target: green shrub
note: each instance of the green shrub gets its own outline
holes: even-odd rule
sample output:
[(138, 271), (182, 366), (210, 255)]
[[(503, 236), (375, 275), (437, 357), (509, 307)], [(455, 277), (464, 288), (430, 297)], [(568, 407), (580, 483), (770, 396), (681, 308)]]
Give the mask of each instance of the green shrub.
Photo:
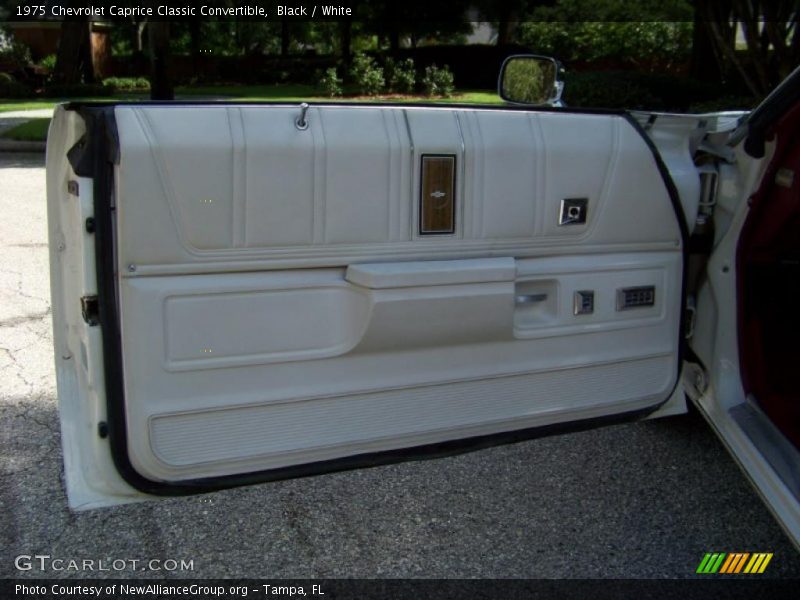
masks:
[(391, 58), (387, 58), (385, 64), (385, 71), (388, 90), (396, 93), (409, 94), (415, 92), (416, 78), (416, 72), (413, 59), (409, 58), (398, 62)]
[(645, 109), (682, 112), (689, 110), (692, 104), (710, 101), (721, 95), (718, 86), (685, 77), (662, 73), (656, 74), (632, 71), (601, 71), (569, 72), (565, 75), (564, 101), (568, 106), (580, 107), (620, 109)]
[(516, 34), (517, 41), (538, 53), (557, 57), (563, 61), (577, 61), (588, 62), (613, 60), (628, 65), (672, 64), (684, 62), (690, 55), (692, 43), (692, 22), (663, 22), (659, 21), (639, 22), (632, 21), (612, 22), (583, 21), (579, 22), (539, 21), (529, 21), (520, 24)]
[(8, 82), (0, 82), (0, 98), (33, 98), (33, 90), (23, 83), (16, 81), (12, 81)]
[(515, 41), (538, 53), (552, 55), (566, 62), (588, 62), (601, 61), (621, 66), (638, 66), (656, 70), (670, 65), (681, 64), (690, 57), (692, 45), (694, 3), (687, 0), (597, 0), (590, 2), (579, 0), (552, 0), (548, 2), (531, 2), (526, 17), (514, 32)]
[(350, 70), (350, 75), (358, 90), (361, 94), (368, 95), (376, 95), (381, 93), (385, 86), (385, 82), (383, 69), (375, 64), (374, 59), (364, 54), (356, 54), (353, 58)]
[(105, 97), (113, 95), (115, 89), (101, 84), (58, 84), (48, 86), (45, 90), (44, 95), (48, 97), (55, 98), (90, 97)]
[(321, 93), (329, 97), (336, 97), (342, 95), (342, 80), (338, 76), (336, 67), (330, 67), (323, 72), (318, 81), (318, 87)]
[(148, 79), (143, 77), (110, 77), (103, 80), (103, 85), (117, 91), (129, 91), (150, 92), (150, 83)]
[(45, 57), (39, 62), (39, 66), (45, 69), (49, 72), (52, 73), (55, 68), (57, 58), (55, 54), (52, 54)]
[(619, 109), (660, 108), (661, 100), (653, 95), (648, 86), (636, 77), (634, 73), (614, 71), (607, 72), (566, 72), (563, 99), (567, 106), (574, 107)]
[(422, 81), (422, 87), (425, 94), (429, 96), (449, 97), (454, 93), (454, 78), (447, 65), (441, 68), (434, 64), (426, 67)]
[(33, 90), (28, 86), (17, 81), (8, 73), (0, 73), (0, 98), (23, 98), (32, 97), (34, 94)]
[(19, 70), (29, 66), (32, 62), (30, 51), (27, 46), (19, 42), (15, 42), (10, 45), (0, 49), (0, 63), (14, 70)]

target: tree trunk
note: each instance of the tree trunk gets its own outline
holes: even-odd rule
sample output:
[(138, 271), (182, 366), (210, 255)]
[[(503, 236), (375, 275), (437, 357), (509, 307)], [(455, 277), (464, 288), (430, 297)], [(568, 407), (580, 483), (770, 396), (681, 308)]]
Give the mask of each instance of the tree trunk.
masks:
[(340, 52), (342, 60), (345, 65), (349, 65), (351, 62), (352, 23), (347, 19), (340, 21)]
[(59, 43), (53, 77), (54, 83), (70, 85), (78, 84), (85, 80), (88, 84), (94, 81), (94, 71), (91, 53), (90, 22), (88, 18), (78, 17), (80, 18), (67, 18), (62, 23)]
[(512, 29), (512, 23), (508, 21), (500, 21), (498, 24), (498, 28), (496, 44), (499, 46), (503, 46), (508, 44), (511, 38)]
[(150, 51), (151, 71), (151, 100), (174, 100), (174, 91), (169, 74), (168, 64), (170, 53), (169, 22), (158, 21), (149, 23), (148, 28), (148, 35)]
[(712, 33), (708, 25), (707, 12), (704, 6), (710, 0), (696, 0), (694, 8), (694, 14), (692, 48), (690, 66), (690, 73), (693, 78), (708, 82), (722, 82), (724, 73), (722, 66), (722, 58), (713, 42)]
[(760, 98), (763, 92), (758, 85), (757, 81), (754, 79), (744, 63), (740, 60), (736, 53), (734, 44), (728, 41), (729, 35), (725, 28), (726, 24), (713, 21), (709, 23), (709, 28), (714, 38), (715, 43), (720, 50), (725, 59), (736, 68), (745, 84), (755, 98)]
[(392, 56), (397, 56), (400, 48), (400, 34), (399, 29), (396, 22), (392, 22), (390, 26), (389, 36), (390, 52)]
[(190, 52), (192, 60), (193, 69), (195, 73), (199, 73), (200, 59), (200, 44), (201, 22), (198, 20), (194, 19), (189, 22), (190, 44)]
[(144, 50), (144, 45), (143, 41), (144, 31), (147, 24), (147, 20), (137, 21), (133, 19), (130, 31), (131, 35), (130, 41), (132, 53), (135, 55), (143, 54)]
[(515, 31), (518, 25), (518, 11), (514, 7), (501, 5), (497, 33), (497, 46), (503, 46), (511, 43)]
[[(794, 69), (800, 59), (800, 38), (795, 17), (797, 4), (796, 0), (773, 0), (769, 3), (758, 0), (721, 0), (714, 2), (707, 0), (697, 0), (695, 8), (702, 7), (704, 17), (718, 54), (726, 64), (734, 67), (755, 98), (761, 98)], [(738, 24), (741, 28), (746, 46), (746, 52), (736, 51), (736, 28)]]
[(285, 57), (288, 56), (289, 52), (290, 37), (289, 34), (289, 25), (288, 20), (284, 17), (281, 21), (281, 56)]

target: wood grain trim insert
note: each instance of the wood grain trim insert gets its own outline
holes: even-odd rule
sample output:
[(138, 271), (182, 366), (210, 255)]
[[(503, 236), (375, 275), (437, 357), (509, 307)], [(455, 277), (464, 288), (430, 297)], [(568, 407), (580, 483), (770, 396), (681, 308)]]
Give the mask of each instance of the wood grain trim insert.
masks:
[(442, 234), (453, 234), (455, 230), (455, 187), (456, 155), (437, 155), (427, 154), (421, 156), (420, 200), (419, 219), (419, 235)]

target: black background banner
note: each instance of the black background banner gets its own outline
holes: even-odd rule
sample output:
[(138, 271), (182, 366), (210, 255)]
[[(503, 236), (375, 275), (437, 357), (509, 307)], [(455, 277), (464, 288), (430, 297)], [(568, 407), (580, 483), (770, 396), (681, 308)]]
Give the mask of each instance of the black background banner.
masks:
[[(204, 20), (276, 21), (313, 21), (369, 20), (375, 17), (374, 6), (365, 0), (204, 0), (195, 3), (189, 0), (10, 0), (0, 3), (0, 19), (7, 21), (36, 21), (59, 20), (67, 18), (88, 18), (94, 21), (108, 21), (139, 19), (146, 19), (150, 21), (199, 19)], [(425, 17), (443, 21), (464, 19), (464, 14), (447, 9), (446, 2)], [(398, 11), (398, 18), (415, 19), (414, 15)]]
[[(36, 21), (83, 17), (101, 21), (127, 20), (132, 18), (153, 20), (200, 19), (213, 19), (278, 21), (283, 19), (298, 20), (321, 20), (368, 19), (373, 15), (368, 2), (361, 0), (332, 0), (328, 2), (315, 0), (202, 0), (195, 2), (184, 0), (24, 0), (0, 3), (5, 6), (2, 18), (8, 21)], [(441, 18), (462, 18), (442, 8)]]
[(771, 580), (745, 576), (731, 578), (709, 578), (682, 580), (378, 580), (234, 580), (197, 580), (175, 579), (168, 580), (34, 579), (0, 580), (0, 596), (5, 600), (13, 598), (74, 600), (92, 598), (102, 599), (181, 600), (213, 598), (227, 599), (246, 598), (253, 600), (282, 599), (333, 600), (370, 600), (374, 599), (411, 600), (502, 599), (506, 600), (547, 598), (593, 600), (632, 598), (639, 600), (667, 598), (773, 599), (796, 598), (798, 580)]
[[(452, 4), (443, 0), (405, 2), (401, 0), (144, 0), (0, 0), (0, 21), (32, 21), (61, 20), (65, 18), (87, 17), (95, 21), (135, 20), (166, 21), (201, 19), (252, 21), (346, 21), (382, 21), (405, 22), (423, 21), (436, 22), (463, 22), (480, 18), (480, 12), (465, 11), (463, 3)], [(663, 20), (666, 14), (654, 12), (650, 19), (639, 10), (630, 20)], [(508, 2), (511, 11), (519, 6), (519, 0), (497, 0), (492, 4), (496, 10)], [(586, 20), (593, 20), (592, 13), (587, 11)], [(626, 20), (618, 16), (613, 20)]]

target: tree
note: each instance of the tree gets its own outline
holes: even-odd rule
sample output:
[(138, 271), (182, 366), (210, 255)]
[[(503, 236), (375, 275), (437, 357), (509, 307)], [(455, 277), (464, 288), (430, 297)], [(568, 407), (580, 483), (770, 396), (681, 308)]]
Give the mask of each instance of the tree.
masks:
[(434, 40), (438, 43), (452, 43), (472, 31), (472, 25), (465, 19), (458, 18), (464, 16), (471, 4), (470, 0), (450, 0), (446, 3), (438, 3), (427, 0), (410, 0), (400, 3), (395, 0), (376, 0), (369, 4), (368, 18), (364, 22), (364, 32), (376, 34), (380, 39), (388, 41), (390, 52), (395, 55), (401, 46), (401, 40), (408, 39), (412, 47), (427, 39)]
[(482, 18), (492, 22), (497, 32), (496, 45), (501, 46), (510, 44), (513, 40), (519, 22), (529, 13), (538, 6), (554, 4), (552, 0), (506, 0), (499, 2), (492, 0), (478, 0), (475, 4), (481, 14)]
[(58, 84), (69, 85), (94, 82), (94, 68), (92, 60), (90, 23), (87, 17), (69, 17), (62, 21), (56, 61), (53, 73), (53, 81)]
[[(708, 12), (708, 4), (712, 4), (715, 0), (695, 0), (694, 5), (694, 13), (692, 31), (692, 42), (690, 66), (690, 74), (697, 80), (712, 82), (720, 82), (724, 79), (723, 62), (720, 57), (718, 48), (714, 43), (709, 24), (704, 15)], [(716, 0), (717, 3), (722, 4), (721, 0)]]
[[(696, 0), (695, 8), (706, 23), (723, 68), (731, 66), (737, 71), (748, 88), (755, 97), (762, 97), (792, 71), (800, 62), (800, 31), (798, 27), (800, 4), (799, 0), (726, 0), (719, 2)], [(737, 51), (737, 33), (741, 29), (746, 47), (746, 52)]]
[(347, 65), (351, 64), (352, 54), (351, 48), (352, 42), (352, 22), (348, 19), (344, 19), (339, 23), (340, 33), (340, 45), (339, 52), (344, 63)]
[(289, 24), (288, 17), (283, 17), (281, 20), (281, 46), (280, 53), (282, 57), (286, 57), (289, 53), (290, 37)]
[(148, 24), (148, 34), (151, 68), (151, 100), (174, 100), (174, 91), (169, 73), (168, 65), (170, 53), (170, 23), (163, 21), (153, 21)]

